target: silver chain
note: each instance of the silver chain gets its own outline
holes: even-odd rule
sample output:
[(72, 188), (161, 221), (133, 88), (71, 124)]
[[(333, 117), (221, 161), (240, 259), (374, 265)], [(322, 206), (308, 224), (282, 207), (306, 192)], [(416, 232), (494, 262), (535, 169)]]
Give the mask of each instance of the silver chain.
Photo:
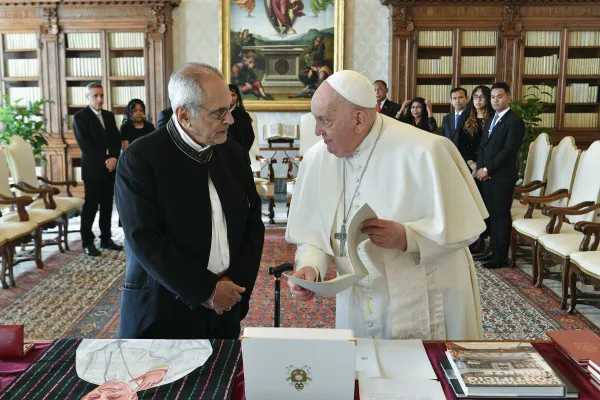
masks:
[(364, 168), (359, 179), (359, 181), (355, 190), (348, 208), (348, 212), (346, 212), (346, 158), (344, 159), (343, 170), (344, 179), (343, 186), (343, 201), (344, 205), (343, 220), (344, 227), (351, 211), (353, 202), (357, 194), (364, 175), (369, 164), (369, 162), (376, 146), (382, 134), (383, 128), (383, 119), (380, 115), (382, 121), (379, 133), (377, 138), (374, 144), (368, 157)]

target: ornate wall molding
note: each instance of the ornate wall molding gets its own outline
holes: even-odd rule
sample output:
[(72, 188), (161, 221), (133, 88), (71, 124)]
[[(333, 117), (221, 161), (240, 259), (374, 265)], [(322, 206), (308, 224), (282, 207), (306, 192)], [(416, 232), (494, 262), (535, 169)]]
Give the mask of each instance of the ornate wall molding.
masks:
[(156, 33), (163, 34), (166, 32), (165, 15), (165, 11), (164, 7), (152, 7), (150, 10), (150, 19), (152, 24), (149, 28), (149, 33)]
[(450, 5), (457, 4), (465, 4), (482, 5), (486, 4), (507, 5), (519, 5), (523, 6), (530, 5), (537, 5), (546, 4), (550, 5), (557, 4), (571, 5), (580, 4), (587, 4), (598, 3), (598, 0), (477, 0), (479, 1), (471, 0), (380, 0), (381, 4), (385, 6), (399, 7), (409, 5), (413, 6), (437, 4), (446, 4)]
[(522, 31), (523, 27), (520, 20), (519, 7), (518, 5), (506, 5), (504, 8), (504, 21), (502, 25), (502, 31), (505, 32), (513, 31), (518, 33)]
[(56, 8), (49, 8), (43, 8), (43, 16), (45, 20), (45, 25), (42, 25), (42, 29), (43, 33), (55, 35), (59, 33), (57, 12)]

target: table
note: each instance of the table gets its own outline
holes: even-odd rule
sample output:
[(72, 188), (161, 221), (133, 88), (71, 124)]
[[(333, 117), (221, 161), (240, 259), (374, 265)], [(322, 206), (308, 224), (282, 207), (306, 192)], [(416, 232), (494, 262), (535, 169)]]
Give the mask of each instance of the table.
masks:
[[(268, 210), (269, 223), (275, 224), (274, 215), (275, 217), (274, 207), (275, 209), (275, 198), (274, 183), (267, 183), (263, 184), (256, 184), (256, 188), (258, 193), (261, 198), (267, 199), (269, 203)], [(288, 191), (287, 195), (287, 199), (286, 204), (287, 202), (288, 214), (289, 212), (289, 208), (292, 196)]]
[[(538, 342), (533, 342), (534, 347), (542, 356), (550, 361), (580, 392), (579, 400), (594, 400), (600, 398), (600, 393), (596, 390), (585, 376), (561, 353), (557, 350), (552, 342), (548, 341), (542, 341)], [(49, 347), (49, 343), (36, 343), (34, 348), (25, 356), (21, 359), (17, 359), (0, 361), (0, 390), (5, 387), (24, 370)], [(424, 342), (425, 349), (437, 376), (440, 381), (447, 399), (452, 400), (456, 399), (439, 365), (439, 360), (445, 357), (445, 342), (433, 341)], [(244, 387), (244, 378), (243, 369), (238, 373), (231, 397), (232, 400), (245, 400)], [(355, 399), (358, 400), (358, 387), (355, 388)]]

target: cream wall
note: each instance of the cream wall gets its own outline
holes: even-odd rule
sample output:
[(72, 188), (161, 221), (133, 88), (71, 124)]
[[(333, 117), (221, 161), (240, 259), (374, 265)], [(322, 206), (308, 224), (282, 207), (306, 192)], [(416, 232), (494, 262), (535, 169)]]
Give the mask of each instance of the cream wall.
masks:
[[(381, 5), (380, 0), (345, 0), (345, 45), (344, 68), (362, 72), (371, 80), (381, 79), (389, 80), (389, 56), (390, 52), (389, 35), (389, 9)], [(173, 13), (173, 25), (174, 67), (188, 61), (202, 62), (218, 66), (220, 34), (219, 29), (220, 0), (183, 0), (180, 5)], [(262, 125), (266, 123), (282, 122), (299, 124), (301, 113), (297, 112), (258, 112), (259, 132), (262, 132)], [(277, 176), (281, 175), (283, 166), (278, 164)]]

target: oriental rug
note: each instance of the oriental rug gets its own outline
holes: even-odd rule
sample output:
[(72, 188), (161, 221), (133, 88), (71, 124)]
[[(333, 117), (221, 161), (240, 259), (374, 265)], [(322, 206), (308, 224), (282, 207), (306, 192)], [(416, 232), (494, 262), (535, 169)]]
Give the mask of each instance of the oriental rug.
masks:
[[(125, 258), (124, 252), (106, 252), (102, 257), (93, 258), (82, 255), (80, 243), (76, 242), (70, 247), (74, 250), (66, 254), (54, 254), (46, 260), (47, 267), (42, 270), (33, 269), (17, 278), (17, 288), (0, 291), (0, 324), (25, 324), (27, 340), (51, 340), (61, 337), (116, 338), (119, 314), (120, 288), (124, 280)], [(600, 329), (578, 312), (570, 316), (559, 308), (559, 298), (549, 288), (538, 289), (531, 285), (527, 274), (519, 269), (487, 270), (477, 266), (482, 302), (485, 338), (491, 340), (524, 340), (547, 339), (546, 330), (569, 329), (589, 329), (600, 334)], [(274, 304), (274, 280), (267, 272), (267, 267), (293, 261), (295, 246), (286, 243), (284, 237), (285, 229), (277, 226), (266, 229), (261, 269), (254, 289), (250, 311), (244, 322), (244, 326), (273, 326)], [(297, 302), (290, 297), (285, 279), (282, 279), (281, 310), (281, 326), (292, 327), (313, 327), (334, 328), (335, 310), (335, 298), (321, 298), (309, 303)]]

